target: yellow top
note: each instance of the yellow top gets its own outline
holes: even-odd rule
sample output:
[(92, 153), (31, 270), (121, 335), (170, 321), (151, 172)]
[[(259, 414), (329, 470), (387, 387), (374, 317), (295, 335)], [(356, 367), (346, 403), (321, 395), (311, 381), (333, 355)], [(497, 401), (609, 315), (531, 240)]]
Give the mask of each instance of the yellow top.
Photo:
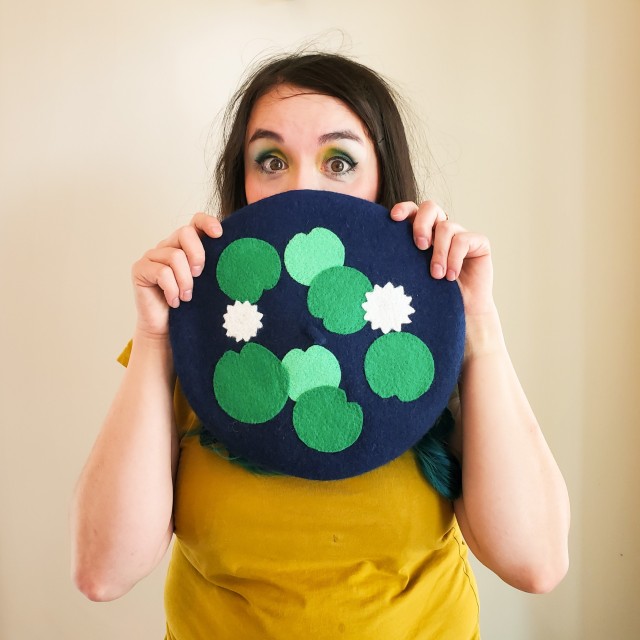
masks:
[[(180, 438), (180, 455), (174, 500), (175, 540), (165, 588), (167, 640), (372, 640), (470, 640), (479, 638), (479, 609), (476, 584), (467, 559), (467, 550), (450, 503), (439, 496), (424, 479), (411, 450), (377, 470), (352, 478), (334, 481), (314, 481), (285, 476), (261, 476), (252, 473), (200, 445), (198, 434), (199, 423), (177, 384), (174, 402)], [(126, 349), (120, 361), (128, 361)]]

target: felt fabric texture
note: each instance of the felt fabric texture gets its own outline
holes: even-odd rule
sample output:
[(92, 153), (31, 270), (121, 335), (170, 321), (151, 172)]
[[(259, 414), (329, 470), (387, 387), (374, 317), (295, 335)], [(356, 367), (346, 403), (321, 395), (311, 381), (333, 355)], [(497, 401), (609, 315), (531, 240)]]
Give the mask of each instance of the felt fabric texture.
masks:
[(251, 304), (247, 301), (241, 302), (237, 301), (232, 305), (227, 305), (227, 312), (223, 315), (224, 321), (222, 326), (226, 331), (226, 335), (233, 338), (238, 342), (242, 341), (246, 342), (255, 337), (262, 326), (261, 319), (264, 316), (257, 310), (257, 306)]
[(373, 342), (367, 351), (364, 364), (365, 375), (373, 392), (384, 398), (396, 397), (403, 402), (412, 402), (427, 392), (434, 378), (435, 373), (433, 357), (428, 347), (415, 335), (404, 332), (400, 333), (394, 332), (381, 336)]
[(305, 351), (294, 349), (285, 355), (282, 362), (289, 375), (289, 396), (293, 401), (297, 401), (300, 395), (309, 390), (317, 387), (326, 386), (338, 387), (341, 379), (341, 372), (338, 360), (331, 352), (319, 345), (313, 345)]
[(215, 368), (213, 378), (213, 388), (216, 400), (227, 415), (241, 422), (252, 424), (259, 424), (269, 421), (279, 413), (287, 400), (289, 387), (289, 375), (279, 359), (261, 344), (249, 343), (242, 347), (240, 353), (230, 350), (226, 351), (218, 361)]
[(309, 311), (313, 316), (322, 320), (325, 328), (329, 331), (340, 334), (352, 334), (363, 328), (366, 323), (362, 306), (366, 299), (366, 293), (372, 290), (373, 286), (366, 276), (356, 269), (345, 266), (339, 267), (335, 266), (323, 271), (313, 278), (310, 284), (308, 296), (308, 305)]
[(383, 288), (376, 284), (373, 290), (365, 294), (366, 300), (362, 305), (366, 312), (364, 319), (370, 322), (372, 329), (380, 329), (385, 335), (392, 330), (401, 332), (403, 324), (411, 323), (409, 316), (416, 311), (410, 306), (411, 297), (405, 295), (403, 286), (395, 287), (389, 282)]
[(343, 243), (337, 236), (329, 230), (324, 228), (315, 228), (308, 234), (300, 233), (295, 235), (285, 248), (284, 261), (289, 275), (298, 282), (308, 286), (316, 275), (328, 268), (338, 266), (344, 266), (345, 250)]
[[(393, 222), (384, 206), (333, 192), (291, 191), (261, 200), (236, 212), (224, 221), (221, 239), (202, 238), (207, 257), (203, 274), (195, 279), (192, 300), (170, 311), (170, 334), (176, 370), (187, 399), (203, 423), (203, 430), (234, 454), (269, 469), (308, 479), (333, 480), (359, 475), (396, 458), (417, 443), (443, 411), (459, 376), (464, 349), (464, 312), (458, 283), (432, 279), (429, 273), (430, 250), (423, 253), (414, 246), (410, 224)], [(247, 302), (255, 307), (240, 329), (229, 331), (229, 307)], [(314, 354), (306, 363), (299, 355)], [(323, 347), (322, 357), (312, 349)]]
[(281, 269), (281, 263), (279, 255), (271, 245), (259, 239), (253, 238), (241, 238), (227, 246), (219, 258), (216, 273), (220, 289), (228, 296), (237, 301), (246, 301), (253, 303), (259, 300), (264, 290), (272, 289), (277, 283), (280, 277)]
[(309, 389), (299, 397), (294, 407), (293, 414), (293, 423), (296, 431), (301, 440), (309, 447), (320, 452), (331, 453), (342, 451), (353, 444), (358, 438), (362, 430), (363, 418), (362, 408), (356, 402), (348, 402), (344, 390), (331, 386), (323, 386)]

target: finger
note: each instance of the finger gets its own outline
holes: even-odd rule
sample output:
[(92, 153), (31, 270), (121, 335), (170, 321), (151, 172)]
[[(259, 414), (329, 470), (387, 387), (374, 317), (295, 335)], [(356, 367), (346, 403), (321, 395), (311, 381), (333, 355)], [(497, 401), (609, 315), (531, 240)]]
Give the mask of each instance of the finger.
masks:
[(185, 254), (191, 275), (195, 277), (199, 276), (202, 272), (205, 262), (205, 252), (202, 241), (195, 227), (191, 226), (186, 226), (178, 230), (178, 242), (180, 247)]
[(159, 288), (164, 296), (168, 305), (172, 307), (178, 307), (180, 302), (179, 296), (180, 291), (172, 269), (166, 264), (151, 261), (146, 256), (135, 262), (132, 268), (132, 279), (135, 286), (149, 288)]
[(464, 260), (489, 255), (491, 250), (489, 241), (487, 237), (483, 235), (466, 231), (462, 231), (454, 234), (451, 243), (448, 255), (448, 260), (446, 268), (446, 278), (449, 280), (455, 280), (459, 277), (463, 267)]
[(463, 233), (467, 230), (457, 224), (446, 220), (436, 225), (433, 243), (433, 252), (430, 269), (432, 277), (438, 279), (442, 279), (447, 275), (448, 259), (452, 241), (456, 233)]
[[(175, 299), (186, 301), (191, 300), (193, 287), (193, 278), (186, 254), (183, 250), (175, 247), (164, 247), (151, 250), (144, 255), (149, 263), (161, 265), (158, 269), (152, 272), (159, 278), (156, 283), (164, 290), (168, 303), (172, 306), (177, 306)], [(169, 273), (161, 267), (168, 267)]]
[(222, 226), (219, 220), (214, 216), (202, 212), (198, 212), (193, 217), (190, 224), (200, 232), (204, 233), (210, 237), (217, 238), (221, 236), (223, 232)]
[(178, 229), (167, 238), (159, 243), (156, 248), (159, 249), (179, 249), (185, 253), (189, 267), (193, 276), (197, 276), (201, 274), (205, 263), (205, 253), (201, 238), (195, 226), (187, 225)]
[(176, 309), (180, 304), (180, 289), (172, 269), (168, 265), (160, 263), (151, 263), (151, 272), (155, 277), (155, 283), (163, 292), (168, 305)]
[(434, 227), (440, 222), (447, 220), (447, 216), (443, 209), (435, 201), (429, 200), (420, 204), (413, 220), (413, 230), (414, 242), (419, 249), (424, 250), (431, 246), (433, 238)]
[(462, 232), (454, 235), (451, 241), (446, 268), (446, 279), (452, 281), (457, 279), (462, 269), (463, 262), (469, 253), (471, 239), (474, 234), (467, 232)]
[(391, 218), (395, 221), (400, 221), (408, 219), (413, 219), (418, 210), (418, 205), (413, 202), (408, 201), (395, 204), (390, 211)]

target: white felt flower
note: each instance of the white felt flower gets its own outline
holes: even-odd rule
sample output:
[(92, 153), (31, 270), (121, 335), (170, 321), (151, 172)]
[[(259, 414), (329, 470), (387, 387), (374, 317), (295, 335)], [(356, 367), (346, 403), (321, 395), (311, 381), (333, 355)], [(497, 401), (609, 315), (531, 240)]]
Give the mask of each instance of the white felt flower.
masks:
[(403, 286), (394, 287), (389, 281), (383, 288), (376, 284), (373, 291), (365, 294), (368, 301), (361, 305), (366, 312), (364, 319), (370, 322), (372, 330), (380, 329), (385, 335), (392, 330), (402, 331), (401, 325), (412, 322), (408, 316), (416, 311), (410, 305), (412, 298), (405, 295)]
[(227, 305), (227, 312), (223, 315), (224, 319), (223, 328), (225, 328), (227, 336), (233, 338), (238, 342), (242, 340), (247, 341), (256, 336), (259, 329), (263, 326), (260, 320), (264, 316), (258, 310), (256, 305), (252, 305), (248, 301), (242, 302), (237, 301), (232, 305)]

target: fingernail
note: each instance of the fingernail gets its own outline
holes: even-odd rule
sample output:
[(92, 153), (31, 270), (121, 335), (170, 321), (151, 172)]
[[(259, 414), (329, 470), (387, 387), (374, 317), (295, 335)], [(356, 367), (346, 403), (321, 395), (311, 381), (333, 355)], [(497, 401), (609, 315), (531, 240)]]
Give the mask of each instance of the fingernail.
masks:
[(177, 308), (179, 306), (180, 302), (179, 298), (177, 297), (173, 299), (171, 305), (173, 308)]
[(187, 290), (183, 292), (182, 296), (182, 300), (185, 301), (190, 301), (192, 297), (192, 290)]
[(202, 273), (203, 269), (203, 267), (201, 266), (195, 266), (193, 267), (192, 268), (192, 275), (196, 277), (200, 275)]
[(449, 269), (446, 276), (447, 280), (452, 281), (454, 281), (456, 278), (456, 274), (454, 270), (450, 269)]
[(436, 264), (432, 266), (432, 274), (434, 278), (438, 278), (438, 279), (443, 277), (445, 273), (444, 267), (440, 264)]
[(423, 250), (428, 249), (429, 245), (429, 241), (428, 237), (420, 236), (416, 238), (416, 244), (419, 249)]
[(218, 236), (222, 235), (223, 230), (221, 225), (219, 221), (214, 219), (211, 223), (212, 227), (213, 227), (212, 232), (215, 237), (220, 237)]

